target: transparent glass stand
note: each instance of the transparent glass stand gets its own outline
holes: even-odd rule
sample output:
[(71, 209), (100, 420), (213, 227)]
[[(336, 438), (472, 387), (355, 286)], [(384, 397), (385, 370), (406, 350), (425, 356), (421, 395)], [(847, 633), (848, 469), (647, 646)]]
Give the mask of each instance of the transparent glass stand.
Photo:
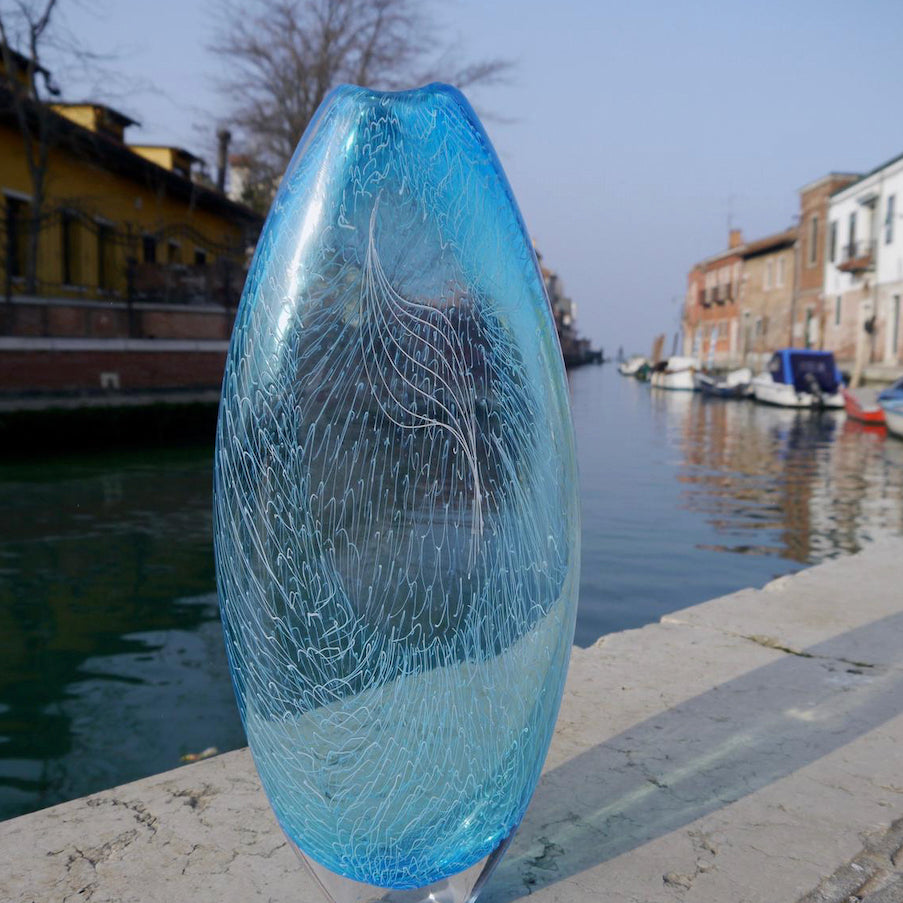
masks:
[(330, 903), (474, 903), (514, 837), (513, 830), (492, 853), (466, 870), (423, 887), (410, 889), (396, 889), (380, 887), (353, 880), (335, 873), (306, 856), (286, 834), (289, 844), (312, 875)]

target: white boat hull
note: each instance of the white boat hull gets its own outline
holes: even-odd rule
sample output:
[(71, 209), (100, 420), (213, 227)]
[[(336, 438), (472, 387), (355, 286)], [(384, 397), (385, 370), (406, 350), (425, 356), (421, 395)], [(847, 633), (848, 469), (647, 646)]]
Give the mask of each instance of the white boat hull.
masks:
[(698, 368), (698, 361), (689, 357), (670, 357), (663, 369), (653, 371), (650, 378), (651, 387), (670, 390), (685, 391), (695, 391), (694, 374)]
[(899, 438), (903, 438), (903, 407), (896, 410), (882, 406), (884, 411), (886, 424), (888, 431)]
[(657, 388), (678, 391), (694, 391), (695, 388), (692, 369), (682, 370), (683, 371), (671, 372), (667, 371), (655, 372), (651, 375), (650, 383), (652, 387)]
[(754, 375), (748, 368), (742, 368), (727, 373), (720, 379), (703, 372), (695, 371), (694, 376), (694, 385), (697, 390), (709, 396), (725, 398), (745, 398), (751, 394), (750, 384)]
[(840, 393), (819, 396), (806, 392), (797, 392), (793, 386), (788, 384), (775, 382), (769, 374), (762, 374), (753, 379), (751, 385), (752, 391), (756, 401), (767, 404), (791, 408), (809, 408), (818, 407), (835, 409), (844, 407), (844, 400)]
[(628, 376), (635, 376), (641, 367), (646, 363), (646, 359), (642, 357), (633, 357), (628, 360), (619, 364), (618, 367), (618, 371), (621, 375)]

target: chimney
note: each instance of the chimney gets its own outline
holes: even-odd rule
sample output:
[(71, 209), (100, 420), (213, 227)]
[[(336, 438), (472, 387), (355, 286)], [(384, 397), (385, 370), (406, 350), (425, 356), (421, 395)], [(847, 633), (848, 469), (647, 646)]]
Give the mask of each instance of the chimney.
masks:
[(743, 243), (742, 233), (742, 229), (729, 229), (729, 249), (740, 247)]
[(222, 128), (217, 131), (218, 146), (217, 163), (216, 188), (221, 192), (224, 192), (225, 188), (226, 171), (228, 155), (228, 147), (231, 140), (231, 134), (228, 129)]

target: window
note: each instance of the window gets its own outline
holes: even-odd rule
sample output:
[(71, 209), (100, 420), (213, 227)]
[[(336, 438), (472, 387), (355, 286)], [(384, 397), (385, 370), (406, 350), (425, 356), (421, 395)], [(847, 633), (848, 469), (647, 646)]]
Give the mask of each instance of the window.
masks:
[(194, 263), (196, 267), (202, 267), (206, 266), (207, 258), (206, 251), (200, 248), (196, 248), (194, 258)]
[(815, 265), (817, 261), (818, 239), (818, 215), (813, 215), (810, 220), (809, 250), (808, 259), (809, 266)]
[(63, 211), (61, 221), (61, 232), (62, 282), (66, 285), (78, 285), (82, 284), (81, 273), (81, 227), (77, 217), (72, 211)]
[(890, 244), (893, 242), (895, 210), (895, 195), (889, 195), (887, 199), (885, 223), (885, 244)]
[(143, 262), (146, 264), (156, 264), (156, 248), (157, 244), (155, 236), (145, 235), (142, 240), (143, 256)]
[(26, 268), (27, 234), (29, 219), (28, 202), (21, 199), (6, 196), (6, 218), (8, 242), (7, 251), (11, 278), (24, 277)]
[(834, 321), (834, 326), (840, 326), (842, 313), (842, 297), (838, 295), (835, 300)]
[(901, 297), (898, 293), (893, 296), (892, 309), (892, 317), (889, 337), (891, 344), (891, 351), (890, 356), (892, 360), (896, 360), (898, 356), (897, 352), (899, 341), (901, 306)]
[(179, 264), (181, 263), (181, 248), (178, 242), (170, 240), (167, 245), (167, 262), (172, 265)]
[(785, 267), (785, 260), (783, 256), (777, 260), (777, 270), (776, 283), (777, 287), (782, 287), (784, 283)]
[(97, 284), (100, 289), (106, 289), (111, 288), (114, 267), (113, 258), (113, 228), (107, 223), (98, 223), (97, 228)]
[(832, 221), (830, 225), (829, 234), (829, 258), (830, 262), (834, 262), (836, 258), (837, 242), (837, 221)]
[(847, 256), (849, 260), (856, 256), (856, 213), (855, 211), (849, 214), (848, 235), (848, 239)]
[(763, 290), (767, 291), (771, 289), (772, 281), (772, 261), (768, 260), (765, 264), (763, 279)]

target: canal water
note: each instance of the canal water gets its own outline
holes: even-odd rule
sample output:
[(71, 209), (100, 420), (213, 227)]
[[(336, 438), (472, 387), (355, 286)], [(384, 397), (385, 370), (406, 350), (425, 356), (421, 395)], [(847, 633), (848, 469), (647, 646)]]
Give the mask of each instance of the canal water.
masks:
[[(0, 463), (0, 820), (180, 765), (181, 758), (214, 746), (222, 752), (244, 744), (227, 673), (218, 618), (211, 547), (211, 447), (84, 456), (52, 456), (21, 463)], [(649, 623), (667, 612), (747, 586), (756, 586), (820, 560), (853, 552), (880, 536), (903, 533), (903, 442), (845, 421), (841, 413), (808, 414), (653, 390), (605, 366), (581, 369), (570, 376), (580, 464), (583, 517), (583, 563), (576, 643), (587, 646), (606, 633)]]

